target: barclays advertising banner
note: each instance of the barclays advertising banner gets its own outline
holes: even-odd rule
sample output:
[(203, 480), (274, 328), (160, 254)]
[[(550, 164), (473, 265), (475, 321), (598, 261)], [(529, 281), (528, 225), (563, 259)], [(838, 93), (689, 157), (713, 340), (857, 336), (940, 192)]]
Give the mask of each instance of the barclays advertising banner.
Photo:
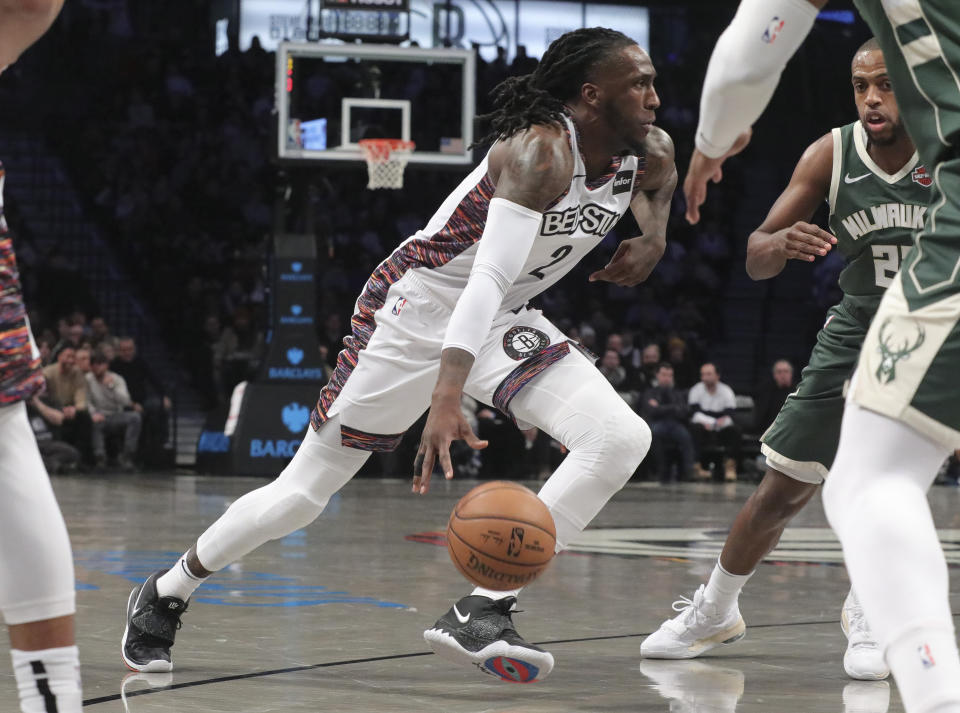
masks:
[(232, 458), (232, 473), (239, 475), (253, 475), (276, 476), (294, 456), (309, 426), (310, 416), (320, 389), (314, 385), (296, 384), (262, 383), (254, 382), (246, 386), (235, 431), (230, 435)]
[(271, 288), (267, 337), (267, 351), (255, 380), (235, 389), (226, 426), (221, 431), (213, 424), (201, 434), (197, 448), (198, 463), (211, 472), (244, 475), (276, 476), (295, 454), (309, 425), (311, 411), (324, 383), (324, 371), (318, 348), (316, 329), (316, 300), (314, 280), (317, 269), (315, 236), (283, 234), (274, 238), (273, 252), (269, 262)]
[(315, 238), (311, 235), (282, 234), (275, 237), (273, 255), (270, 265), (271, 291), (271, 321), (268, 332), (268, 351), (257, 380), (270, 381), (301, 381), (323, 382), (323, 372), (316, 335), (316, 307), (315, 278), (317, 267)]

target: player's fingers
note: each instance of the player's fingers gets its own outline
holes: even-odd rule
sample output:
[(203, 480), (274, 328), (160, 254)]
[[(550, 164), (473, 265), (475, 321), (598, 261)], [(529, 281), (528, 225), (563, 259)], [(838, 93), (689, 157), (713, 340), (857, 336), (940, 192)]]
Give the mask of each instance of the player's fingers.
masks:
[(621, 261), (606, 268), (605, 280), (613, 283), (620, 284), (629, 276), (630, 272), (629, 266), (624, 262)]
[(424, 454), (424, 459), (420, 473), (420, 484), (419, 493), (422, 494), (426, 493), (429, 487), (431, 477), (434, 467), (436, 456), (436, 449), (430, 444), (428, 444)]
[(806, 255), (821, 255), (826, 253), (826, 249), (818, 242), (815, 242), (799, 236), (795, 236), (790, 241), (789, 248), (799, 253)]
[(711, 177), (711, 181), (714, 183), (720, 183), (723, 177), (722, 168), (718, 167)]
[(413, 486), (412, 490), (414, 493), (418, 492), (420, 486), (421, 476), (425, 455), (423, 451), (419, 451), (415, 458), (414, 465)]
[(810, 262), (815, 260), (816, 255), (803, 252), (793, 249), (786, 249), (786, 255), (788, 259), (800, 260)]
[(800, 229), (795, 228), (788, 231), (788, 240), (790, 247), (814, 254), (825, 254), (830, 249), (831, 245), (812, 233), (806, 232)]
[(802, 223), (798, 223), (796, 227), (803, 236), (809, 241), (818, 246), (829, 250), (836, 241), (836, 238), (828, 232), (816, 225)]
[(489, 443), (487, 440), (481, 440), (467, 424), (463, 430), (461, 437), (470, 448), (477, 450), (481, 450), (487, 447)]
[(453, 478), (454, 472), (449, 450), (449, 443), (448, 446), (439, 449), (439, 458), (441, 469), (446, 479), (449, 480)]
[(685, 215), (687, 221), (692, 225), (698, 223), (700, 219), (699, 207), (704, 202), (706, 193), (706, 185), (694, 176), (688, 176), (684, 184), (684, 193), (687, 207)]

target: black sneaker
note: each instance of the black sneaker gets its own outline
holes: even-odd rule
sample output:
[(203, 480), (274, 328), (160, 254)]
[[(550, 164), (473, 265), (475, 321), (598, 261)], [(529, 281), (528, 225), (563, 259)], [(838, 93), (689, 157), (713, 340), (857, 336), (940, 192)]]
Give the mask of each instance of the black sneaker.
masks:
[(131, 670), (150, 673), (172, 671), (172, 664), (170, 649), (181, 624), (180, 617), (187, 608), (187, 603), (175, 597), (158, 597), (155, 580), (167, 571), (160, 570), (150, 575), (142, 585), (134, 587), (128, 599), (127, 612), (127, 622), (122, 641), (121, 651), (124, 662)]
[(484, 672), (509, 682), (528, 683), (545, 679), (553, 669), (554, 660), (551, 654), (525, 641), (516, 631), (510, 615), (517, 603), (515, 596), (493, 601), (489, 597), (471, 595), (461, 599), (429, 629), (424, 632), (424, 639), (436, 654), (459, 665), (472, 665)]

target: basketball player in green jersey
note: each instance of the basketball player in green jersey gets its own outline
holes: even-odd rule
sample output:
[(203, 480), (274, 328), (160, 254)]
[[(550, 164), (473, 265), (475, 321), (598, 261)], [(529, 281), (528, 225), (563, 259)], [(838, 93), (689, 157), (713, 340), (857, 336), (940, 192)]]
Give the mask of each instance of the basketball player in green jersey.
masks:
[[(845, 298), (830, 311), (796, 392), (790, 395), (773, 424), (761, 439), (768, 469), (756, 492), (749, 498), (735, 520), (710, 579), (691, 599), (678, 602), (681, 614), (666, 622), (641, 645), (642, 655), (649, 658), (693, 658), (721, 644), (739, 640), (746, 630), (737, 605), (740, 591), (757, 566), (776, 545), (787, 523), (814, 495), (830, 469), (837, 448), (844, 402), (843, 387), (855, 368), (859, 352), (884, 290), (892, 283), (902, 256), (912, 244), (912, 229), (923, 225), (931, 182), (903, 126), (880, 47), (872, 38), (857, 50), (851, 64), (853, 93), (859, 120), (831, 131), (811, 145), (801, 157), (789, 184), (748, 242), (746, 271), (755, 279), (768, 279), (782, 272), (788, 259), (810, 261), (838, 249), (849, 262), (838, 279)], [(843, 664), (850, 677), (867, 680), (885, 679), (889, 672), (852, 592), (844, 604), (841, 620), (849, 641)], [(830, 233), (809, 222), (820, 203), (828, 201)]]
[[(857, 370), (848, 392), (837, 453), (823, 492), (826, 515), (841, 541), (851, 581), (897, 683), (907, 713), (960, 713), (960, 662), (949, 599), (949, 576), (927, 500), (927, 491), (945, 457), (960, 444), (960, 383), (956, 368), (960, 361), (960, 4), (955, 0), (854, 0), (882, 47), (903, 121), (933, 182), (924, 226), (914, 233), (914, 246), (883, 297), (860, 352)], [(695, 150), (684, 185), (690, 221), (696, 222), (709, 179), (719, 180), (722, 162), (769, 101), (783, 67), (809, 31), (823, 0), (743, 0), (733, 21), (717, 42), (705, 80)]]

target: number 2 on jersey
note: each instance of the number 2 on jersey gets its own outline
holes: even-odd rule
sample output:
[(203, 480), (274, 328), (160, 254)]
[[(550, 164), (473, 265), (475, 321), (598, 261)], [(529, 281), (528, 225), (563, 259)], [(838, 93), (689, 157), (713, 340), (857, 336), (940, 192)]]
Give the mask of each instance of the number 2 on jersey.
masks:
[(562, 245), (551, 254), (555, 259), (546, 264), (536, 268), (528, 273), (530, 275), (542, 280), (547, 276), (541, 271), (550, 267), (559, 262), (569, 255), (572, 250), (572, 245)]
[(876, 286), (885, 288), (891, 285), (896, 274), (899, 270), (903, 259), (912, 246), (906, 245), (872, 245), (872, 250), (874, 261)]

